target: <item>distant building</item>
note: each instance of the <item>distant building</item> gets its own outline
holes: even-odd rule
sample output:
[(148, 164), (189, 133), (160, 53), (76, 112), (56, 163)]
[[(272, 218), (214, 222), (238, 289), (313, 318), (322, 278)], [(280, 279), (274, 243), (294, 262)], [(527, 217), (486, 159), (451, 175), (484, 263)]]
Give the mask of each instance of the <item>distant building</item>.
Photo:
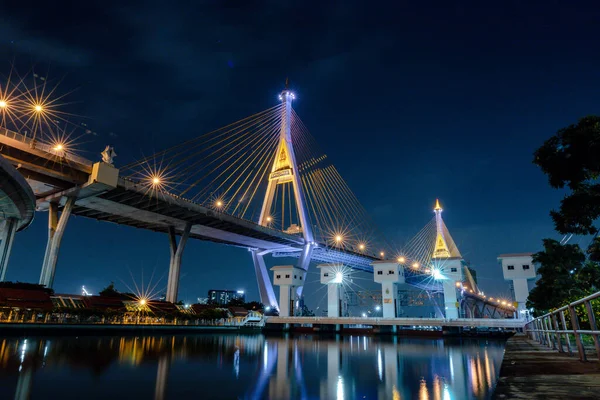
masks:
[(244, 291), (238, 290), (239, 291), (231, 290), (208, 290), (208, 301), (213, 304), (224, 305), (228, 304), (232, 300), (240, 300), (245, 302), (245, 295)]

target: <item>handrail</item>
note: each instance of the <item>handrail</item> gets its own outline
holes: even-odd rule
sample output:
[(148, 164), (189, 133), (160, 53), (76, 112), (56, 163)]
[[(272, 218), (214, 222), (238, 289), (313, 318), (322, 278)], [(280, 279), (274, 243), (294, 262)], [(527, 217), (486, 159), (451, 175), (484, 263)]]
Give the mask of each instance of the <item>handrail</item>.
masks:
[[(545, 345), (562, 353), (566, 351), (563, 346), (563, 336), (567, 354), (572, 354), (570, 338), (569, 335), (574, 335), (578, 353), (580, 361), (587, 361), (587, 357), (583, 340), (583, 335), (592, 336), (597, 356), (600, 362), (600, 331), (597, 325), (593, 305), (591, 301), (600, 298), (600, 291), (568, 304), (534, 319), (525, 324), (525, 329), (529, 336), (540, 343)], [(582, 305), (586, 306), (585, 307), (589, 322), (590, 329), (580, 329), (580, 321), (575, 308)], [(571, 329), (567, 329), (567, 320), (565, 316), (565, 311), (568, 311)]]

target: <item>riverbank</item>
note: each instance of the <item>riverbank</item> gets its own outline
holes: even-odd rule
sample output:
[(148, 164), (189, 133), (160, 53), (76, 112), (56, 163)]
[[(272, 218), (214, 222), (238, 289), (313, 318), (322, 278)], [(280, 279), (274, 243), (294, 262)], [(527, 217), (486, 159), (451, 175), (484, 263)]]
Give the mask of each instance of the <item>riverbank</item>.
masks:
[(52, 335), (101, 335), (124, 334), (170, 334), (175, 333), (179, 334), (188, 333), (232, 333), (236, 332), (245, 333), (261, 333), (260, 329), (235, 326), (214, 326), (170, 325), (128, 324), (48, 324), (23, 323), (0, 323), (0, 335), (5, 336)]
[(595, 355), (588, 358), (589, 362), (580, 362), (576, 355), (569, 356), (539, 344), (522, 334), (518, 334), (507, 340), (499, 379), (492, 399), (600, 399), (600, 363)]

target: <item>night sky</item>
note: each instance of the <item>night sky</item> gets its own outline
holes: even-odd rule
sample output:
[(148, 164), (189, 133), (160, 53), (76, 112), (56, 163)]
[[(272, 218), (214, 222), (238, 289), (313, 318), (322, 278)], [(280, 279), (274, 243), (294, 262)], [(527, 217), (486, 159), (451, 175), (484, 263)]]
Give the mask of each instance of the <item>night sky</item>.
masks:
[[(287, 76), (297, 95), (295, 109), (370, 214), (391, 239), (400, 244), (416, 234), (431, 218), (436, 196), (443, 202), (445, 222), (464, 257), (477, 269), (480, 287), (491, 295), (509, 294), (495, 257), (502, 253), (540, 250), (542, 237), (561, 237), (555, 233), (548, 212), (557, 205), (563, 193), (550, 189), (545, 177), (532, 162), (532, 152), (560, 128), (600, 109), (600, 7), (594, 2), (540, 1), (466, 2), (365, 2), (349, 1), (327, 2), (242, 1), (156, 2), (74, 2), (63, 8), (53, 1), (15, 7), (19, 2), (4, 2), (0, 11), (0, 72), (7, 75), (13, 60), (22, 74), (34, 66), (37, 73), (61, 80), (60, 93), (76, 89), (64, 110), (82, 116), (91, 132), (80, 140), (82, 154), (95, 162), (106, 144), (115, 145), (117, 167), (274, 105)], [(143, 274), (146, 282), (153, 271), (160, 287), (166, 287), (169, 251), (167, 235), (75, 217), (71, 219), (64, 237), (55, 282), (56, 292), (78, 293), (82, 284), (95, 293), (112, 281), (123, 291)], [(183, 257), (180, 299), (193, 302), (211, 288), (245, 289), (252, 300), (258, 296), (250, 255), (244, 250), (191, 240)], [(8, 280), (38, 281), (47, 237), (47, 214), (39, 213), (31, 227), (17, 235), (7, 275)], [(308, 304), (316, 307), (323, 291)]]

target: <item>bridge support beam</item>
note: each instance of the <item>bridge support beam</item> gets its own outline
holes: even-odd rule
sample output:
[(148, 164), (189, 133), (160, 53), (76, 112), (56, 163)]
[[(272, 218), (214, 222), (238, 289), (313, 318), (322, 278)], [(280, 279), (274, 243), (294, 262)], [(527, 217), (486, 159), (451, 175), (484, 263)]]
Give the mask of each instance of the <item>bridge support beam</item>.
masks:
[(6, 273), (9, 259), (13, 243), (17, 225), (17, 220), (13, 218), (8, 219), (4, 220), (1, 233), (0, 231), (0, 282), (5, 280)]
[(280, 286), (279, 312), (279, 316), (284, 317), (293, 316), (296, 288), (303, 285), (304, 281), (304, 271), (292, 265), (287, 265), (285, 266), (275, 266), (270, 269), (274, 272), (274, 284)]
[(263, 251), (255, 249), (251, 251), (255, 272), (257, 279), (258, 286), (261, 302), (264, 306), (268, 306), (274, 309), (279, 309), (278, 305), (272, 284), (265, 265), (264, 256), (269, 251)]
[(170, 246), (170, 259), (169, 274), (167, 288), (166, 300), (172, 303), (176, 303), (177, 301), (179, 283), (181, 262), (183, 252), (191, 230), (192, 224), (187, 222), (181, 236), (179, 243), (177, 243), (175, 230), (173, 226), (169, 226), (168, 231)]
[(69, 218), (76, 201), (76, 197), (68, 197), (59, 219), (58, 212), (58, 203), (49, 203), (49, 210), (48, 241), (41, 273), (39, 283), (45, 286), (52, 289), (54, 280), (56, 267), (62, 238)]

